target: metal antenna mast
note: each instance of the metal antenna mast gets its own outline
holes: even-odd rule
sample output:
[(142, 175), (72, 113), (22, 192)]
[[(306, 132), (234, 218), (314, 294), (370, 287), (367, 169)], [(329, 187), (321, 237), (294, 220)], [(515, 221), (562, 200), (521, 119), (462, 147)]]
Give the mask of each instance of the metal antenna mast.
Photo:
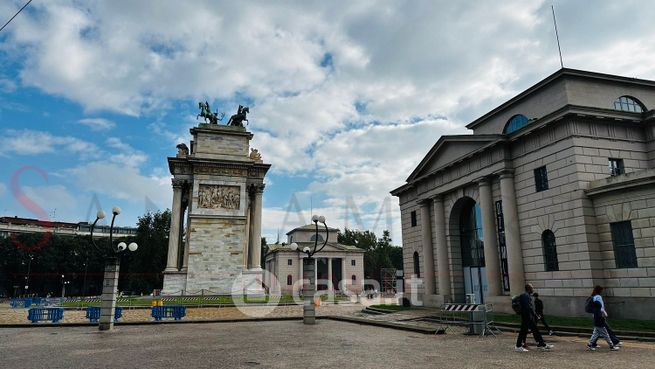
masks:
[(552, 15), (553, 17), (554, 27), (556, 35), (558, 49), (561, 69), (562, 68), (564, 68), (563, 63), (562, 55), (557, 25), (554, 9), (554, 5), (551, 5)]

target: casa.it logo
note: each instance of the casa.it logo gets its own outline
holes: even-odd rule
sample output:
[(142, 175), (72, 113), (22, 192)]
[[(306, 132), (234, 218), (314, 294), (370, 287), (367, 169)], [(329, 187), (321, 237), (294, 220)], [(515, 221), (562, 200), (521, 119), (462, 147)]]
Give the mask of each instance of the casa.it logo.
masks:
[(47, 173), (41, 168), (34, 166), (26, 166), (17, 170), (12, 177), (11, 182), (11, 190), (14, 197), (21, 205), (38, 219), (37, 225), (44, 229), (42, 237), (33, 244), (27, 244), (18, 240), (15, 232), (11, 232), (11, 240), (16, 247), (27, 251), (35, 251), (47, 245), (52, 235), (52, 224), (46, 212), (35, 202), (31, 199), (21, 190), (20, 179), (23, 174), (28, 171), (33, 171), (39, 174), (47, 184), (48, 178)]

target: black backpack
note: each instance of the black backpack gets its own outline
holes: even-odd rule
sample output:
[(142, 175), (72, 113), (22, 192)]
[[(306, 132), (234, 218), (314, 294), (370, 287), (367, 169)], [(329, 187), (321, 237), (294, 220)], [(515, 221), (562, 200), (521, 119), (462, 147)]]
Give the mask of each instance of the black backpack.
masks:
[(594, 312), (593, 300), (593, 296), (591, 296), (587, 298), (585, 304), (585, 312), (590, 314)]
[(520, 315), (521, 313), (520, 295), (515, 295), (517, 296), (513, 296), (511, 301), (512, 303), (512, 308), (516, 313)]

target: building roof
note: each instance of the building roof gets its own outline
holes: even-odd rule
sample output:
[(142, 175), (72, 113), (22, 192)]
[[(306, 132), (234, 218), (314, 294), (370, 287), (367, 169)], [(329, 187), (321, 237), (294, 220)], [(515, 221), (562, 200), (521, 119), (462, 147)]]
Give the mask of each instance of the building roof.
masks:
[[(315, 231), (316, 227), (315, 224), (309, 224), (303, 226), (297, 227), (286, 233), (286, 235), (289, 235), (297, 231)], [(339, 229), (330, 227), (328, 227), (328, 230), (332, 232), (339, 232)], [(325, 228), (321, 225), (319, 225), (319, 230), (323, 230)]]
[(534, 85), (523, 91), (514, 97), (485, 114), (467, 125), (466, 128), (473, 129), (483, 123), (496, 114), (504, 110), (510, 106), (536, 93), (545, 87), (563, 78), (569, 77), (573, 77), (608, 81), (641, 85), (655, 87), (655, 81), (634, 78), (607, 74), (567, 68), (562, 68)]
[(79, 223), (75, 223), (52, 221), (42, 220), (27, 218), (20, 218), (16, 216), (14, 217), (0, 217), (0, 223), (18, 225), (35, 226), (39, 227), (60, 228), (77, 228)]

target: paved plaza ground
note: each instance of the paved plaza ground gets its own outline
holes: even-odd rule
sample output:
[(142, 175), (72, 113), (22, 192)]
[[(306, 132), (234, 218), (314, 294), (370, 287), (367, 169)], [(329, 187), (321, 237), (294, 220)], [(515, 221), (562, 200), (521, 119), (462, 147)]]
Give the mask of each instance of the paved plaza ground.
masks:
[(483, 338), (452, 334), (436, 336), (321, 319), (315, 326), (306, 326), (298, 321), (186, 324), (119, 326), (112, 332), (100, 332), (94, 327), (52, 327), (0, 329), (0, 368), (167, 368), (174, 367), (197, 368), (338, 368), (576, 368), (650, 368), (655, 361), (655, 345), (642, 343), (629, 343), (619, 352), (609, 352), (605, 346), (596, 352), (585, 351), (584, 339), (556, 337), (550, 341), (557, 346), (553, 352), (532, 351), (528, 353), (513, 353), (514, 334)]

